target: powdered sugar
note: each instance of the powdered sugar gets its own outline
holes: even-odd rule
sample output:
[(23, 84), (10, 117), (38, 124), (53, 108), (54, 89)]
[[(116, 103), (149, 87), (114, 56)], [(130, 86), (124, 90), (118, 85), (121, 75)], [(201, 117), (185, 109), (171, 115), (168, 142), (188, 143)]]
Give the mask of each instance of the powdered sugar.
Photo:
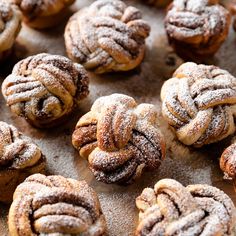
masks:
[[(219, 141), (234, 133), (235, 129), (233, 114), (236, 97), (235, 86), (236, 78), (232, 77), (229, 73), (216, 67), (212, 66), (197, 65), (193, 63), (185, 63), (175, 72), (174, 77), (169, 80), (164, 84), (162, 92), (163, 106), (163, 114), (171, 126), (173, 126), (180, 141), (187, 145), (193, 145), (199, 147), (211, 143)], [(168, 92), (170, 88), (172, 92), (171, 96)]]

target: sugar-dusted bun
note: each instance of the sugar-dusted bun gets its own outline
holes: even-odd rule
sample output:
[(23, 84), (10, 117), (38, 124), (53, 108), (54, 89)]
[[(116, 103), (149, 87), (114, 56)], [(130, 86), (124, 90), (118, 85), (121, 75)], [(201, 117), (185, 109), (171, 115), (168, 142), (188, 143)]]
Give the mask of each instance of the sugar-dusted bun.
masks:
[(1, 191), (0, 196), (0, 202), (11, 202), (13, 194), (17, 185), (23, 181), (27, 177), (32, 174), (37, 173), (45, 173), (46, 160), (39, 147), (29, 138), (24, 135), (20, 132), (15, 127), (4, 122), (0, 122), (0, 187)]
[(230, 74), (230, 73), (215, 66), (199, 65), (190, 62), (182, 65), (177, 69), (172, 78), (166, 81), (163, 86), (161, 92), (161, 97), (163, 102), (162, 111), (164, 117), (172, 128), (180, 141), (186, 145), (192, 145), (196, 147), (200, 147), (204, 145), (220, 141), (225, 138), (234, 133), (235, 129), (235, 123), (234, 119), (236, 114), (236, 78)]
[(9, 0), (0, 0), (0, 62), (6, 60), (11, 53), (15, 40), (21, 28), (21, 14), (17, 6), (14, 5), (9, 2)]
[(179, 55), (188, 60), (201, 60), (214, 55), (218, 50), (227, 37), (229, 31), (230, 21), (230, 16), (229, 11), (222, 6), (218, 4), (218, 0), (174, 0), (170, 7), (165, 19), (165, 26), (168, 38), (170, 43)]
[(38, 29), (43, 29), (47, 28), (52, 27), (58, 24), (64, 19), (66, 15), (66, 11), (69, 6), (75, 2), (75, 0), (10, 0), (13, 2), (19, 7), (23, 15), (23, 21), (30, 27)]
[(66, 57), (44, 53), (35, 55), (22, 60), (15, 65), (12, 72), (4, 81), (2, 85), (2, 92), (6, 100), (7, 104), (16, 115), (25, 117), (30, 123), (37, 127), (45, 128), (57, 125), (59, 123), (72, 112), (74, 108), (78, 105), (81, 100), (87, 96), (89, 92), (88, 87), (89, 80), (88, 79), (87, 73), (81, 65), (74, 63)]
[(81, 10), (73, 15), (70, 19), (65, 30), (65, 43), (68, 56), (74, 61), (83, 64), (85, 68), (93, 71), (96, 73), (102, 73), (116, 71), (126, 71), (131, 70), (138, 66), (144, 58), (145, 46), (145, 39), (149, 36), (150, 28), (146, 21), (142, 20), (141, 12), (136, 7), (128, 6), (123, 2), (119, 0), (98, 0), (93, 3), (87, 8)]
[(61, 176), (45, 176), (38, 173), (27, 178), (22, 184), (18, 186), (14, 194), (14, 199), (10, 208), (8, 222), (10, 236), (55, 235), (64, 235), (71, 236), (76, 235), (99, 236), (105, 236), (107, 231), (106, 222), (100, 206), (99, 200), (95, 191), (87, 185), (86, 181), (78, 181), (73, 179), (65, 178)]
[(161, 235), (175, 236), (176, 235), (215, 236), (229, 236), (233, 235), (233, 229), (235, 225), (236, 215), (235, 216), (236, 209), (231, 199), (222, 191), (212, 186), (199, 184), (195, 185), (190, 185), (185, 188), (182, 184), (172, 179), (161, 179), (154, 187), (154, 189), (150, 188), (144, 189), (141, 195), (136, 200), (136, 204), (139, 211), (139, 223), (136, 232), (136, 236)]
[(165, 143), (162, 135), (157, 123), (157, 113), (153, 105), (149, 104), (142, 104), (138, 105), (132, 97), (120, 94), (113, 94), (113, 95), (102, 97), (95, 101), (90, 111), (79, 120), (73, 134), (72, 140), (74, 147), (80, 151), (80, 155), (88, 159), (90, 167), (97, 179), (106, 183), (114, 183), (127, 184), (133, 182), (136, 178), (140, 176), (145, 169), (154, 170), (158, 168), (165, 156)]

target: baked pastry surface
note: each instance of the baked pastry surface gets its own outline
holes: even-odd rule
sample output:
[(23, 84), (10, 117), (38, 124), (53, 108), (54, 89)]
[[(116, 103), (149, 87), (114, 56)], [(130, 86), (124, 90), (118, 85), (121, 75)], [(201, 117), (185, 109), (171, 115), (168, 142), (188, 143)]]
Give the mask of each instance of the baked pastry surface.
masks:
[(12, 0), (20, 9), (23, 15), (23, 21), (29, 26), (33, 28), (40, 29), (42, 29), (52, 27), (56, 25), (61, 21), (63, 20), (66, 14), (66, 11), (69, 6), (75, 2), (75, 0)]
[(172, 78), (165, 82), (161, 90), (161, 98), (163, 102), (162, 107), (162, 112), (164, 117), (173, 129), (180, 141), (186, 145), (192, 145), (196, 147), (200, 147), (207, 144), (217, 142), (227, 137), (235, 132), (235, 124), (234, 120), (236, 113), (236, 78), (230, 74), (230, 73), (215, 66), (199, 65), (189, 62), (182, 65), (176, 70)]
[(2, 61), (6, 59), (10, 54), (14, 43), (17, 36), (21, 28), (21, 14), (18, 8), (7, 0), (0, 0), (0, 61)]
[(223, 191), (211, 186), (198, 184), (185, 187), (175, 180), (169, 179), (161, 179), (154, 187), (154, 189), (150, 188), (144, 189), (141, 195), (136, 200), (136, 204), (139, 211), (139, 223), (136, 232), (136, 236), (157, 235), (166, 235), (170, 236), (179, 235), (212, 236), (220, 235), (219, 236), (233, 235), (233, 228), (235, 224), (236, 217), (235, 213), (236, 209), (232, 201)]
[(37, 145), (33, 143), (31, 139), (27, 137), (20, 132), (15, 127), (4, 122), (0, 122), (0, 187), (1, 191), (0, 196), (0, 202), (11, 202), (13, 194), (17, 185), (24, 181), (25, 178), (32, 174), (37, 173), (44, 173), (46, 164), (46, 159)]
[(21, 184), (17, 188), (14, 194), (14, 199), (10, 208), (8, 222), (10, 236), (58, 235), (64, 235), (71, 236), (75, 235), (88, 236), (101, 236), (106, 235), (106, 222), (100, 206), (99, 200), (95, 191), (87, 185), (86, 181), (78, 181), (73, 179), (65, 178), (61, 176), (45, 176), (40, 174), (36, 174), (29, 177)]
[(134, 99), (128, 96), (120, 94), (113, 94), (113, 95), (102, 97), (96, 100), (91, 109), (91, 111), (84, 115), (77, 123), (72, 139), (73, 146), (80, 151), (80, 155), (89, 160), (89, 165), (97, 180), (109, 183), (129, 184), (142, 174), (144, 169), (155, 170), (158, 168), (165, 156), (165, 144), (163, 137), (157, 124), (157, 114), (153, 105), (149, 104), (137, 104)]
[(89, 7), (81, 10), (73, 15), (70, 19), (65, 30), (65, 42), (68, 56), (74, 61), (78, 62), (84, 65), (85, 68), (93, 71), (96, 73), (102, 73), (116, 71), (126, 71), (131, 70), (138, 66), (143, 59), (145, 50), (145, 39), (149, 36), (150, 28), (147, 22), (142, 19), (141, 13), (136, 7), (128, 6), (123, 2), (118, 0), (98, 0), (90, 5)]
[(232, 180), (234, 185), (235, 190), (236, 192), (236, 143), (231, 144), (229, 147), (225, 149), (221, 156), (220, 160), (220, 164), (221, 170), (225, 173), (226, 177)]
[(88, 85), (89, 82), (87, 73), (81, 65), (74, 63), (66, 57), (53, 55), (43, 53), (29, 57), (17, 63), (14, 67), (12, 73), (4, 81), (2, 85), (2, 92), (11, 111), (17, 115), (25, 117), (33, 126), (45, 128), (55, 126), (68, 116), (79, 103), (84, 98), (89, 94)]
[(192, 59), (193, 60), (204, 59), (207, 57), (213, 56), (217, 51), (225, 40), (227, 36), (229, 31), (230, 21), (230, 15), (227, 9), (220, 5), (219, 5), (217, 0), (174, 0), (172, 5), (170, 7), (165, 19), (165, 26), (169, 42), (173, 47), (179, 55), (188, 60)]

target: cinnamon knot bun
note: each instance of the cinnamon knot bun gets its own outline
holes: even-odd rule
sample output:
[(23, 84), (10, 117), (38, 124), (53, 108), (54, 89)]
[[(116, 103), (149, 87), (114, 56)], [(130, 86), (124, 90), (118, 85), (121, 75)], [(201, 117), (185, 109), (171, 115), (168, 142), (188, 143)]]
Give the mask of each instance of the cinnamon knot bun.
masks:
[(102, 73), (114, 71), (128, 71), (138, 66), (143, 59), (145, 50), (145, 40), (148, 36), (150, 31), (149, 25), (142, 18), (141, 13), (136, 7), (127, 6), (124, 2), (117, 0), (98, 0), (86, 8), (74, 14), (69, 21), (66, 27), (65, 34), (65, 40), (67, 52), (68, 55), (72, 60), (83, 64), (86, 69), (90, 69), (96, 73)]
[(69, 6), (75, 2), (75, 0), (10, 0), (13, 2), (19, 7), (23, 15), (23, 21), (29, 26), (33, 28), (40, 29), (48, 28), (57, 25), (66, 15), (66, 11)]
[(16, 38), (21, 28), (21, 14), (17, 6), (16, 6), (12, 4), (7, 0), (0, 0), (0, 61), (2, 61), (8, 57), (6, 56), (10, 55), (10, 53)]
[(112, 183), (129, 184), (142, 174), (144, 169), (154, 170), (158, 168), (165, 156), (165, 143), (157, 123), (157, 114), (152, 104), (143, 104), (137, 105), (134, 99), (128, 96), (120, 94), (114, 94), (109, 96), (99, 98), (93, 105), (90, 112), (84, 115), (78, 122), (75, 130), (73, 134), (72, 141), (75, 148), (79, 150), (82, 157), (88, 158), (89, 165), (97, 180), (107, 183)]
[(234, 133), (235, 129), (235, 124), (234, 120), (236, 113), (236, 78), (226, 71), (215, 66), (199, 65), (192, 63), (185, 63), (178, 68), (171, 79), (167, 80), (164, 84), (161, 91), (161, 97), (163, 102), (162, 111), (164, 117), (176, 133), (179, 140), (186, 145), (191, 145), (198, 147), (219, 141)]
[(225, 149), (221, 156), (220, 161), (220, 166), (221, 170), (225, 173), (226, 177), (232, 180), (236, 192), (236, 143), (233, 144), (229, 146), (229, 147)]
[(85, 181), (78, 181), (60, 176), (45, 176), (40, 174), (36, 174), (29, 177), (21, 184), (17, 188), (14, 194), (14, 199), (10, 208), (8, 221), (9, 231), (11, 236), (18, 236), (22, 235), (26, 236), (47, 235), (66, 235), (70, 236), (77, 235), (100, 236), (106, 235), (106, 225), (105, 218), (102, 212), (97, 194), (89, 187)]
[(8, 124), (4, 122), (0, 122), (0, 187), (1, 191), (0, 196), (0, 202), (11, 202), (14, 191), (18, 184), (22, 182), (28, 176), (35, 173), (42, 173), (45, 171), (46, 161), (44, 156), (38, 146), (32, 142), (32, 140), (21, 133), (13, 126)]
[(225, 40), (227, 36), (229, 31), (230, 21), (230, 15), (228, 11), (223, 6), (219, 5), (217, 0), (174, 0), (172, 5), (170, 7), (165, 19), (165, 26), (168, 38), (170, 43), (174, 48), (178, 54), (186, 59), (202, 59), (214, 55), (220, 47)]
[(2, 92), (6, 100), (7, 104), (16, 115), (25, 117), (29, 122), (35, 126), (44, 128), (56, 125), (63, 120), (66, 116), (72, 112), (73, 108), (84, 98), (88, 95), (88, 80), (87, 73), (81, 65), (74, 63), (65, 57), (52, 55), (44, 53), (26, 58), (15, 65), (12, 72), (4, 81), (2, 85)]
[(200, 184), (187, 186), (186, 188), (177, 181), (170, 179), (162, 179), (154, 187), (154, 189), (150, 188), (144, 189), (141, 195), (136, 200), (136, 204), (140, 212), (139, 215), (139, 223), (136, 232), (136, 236), (161, 235), (175, 236), (176, 235), (215, 236), (229, 236), (233, 234), (233, 229), (235, 225), (235, 207), (232, 201), (225, 193), (214, 187)]

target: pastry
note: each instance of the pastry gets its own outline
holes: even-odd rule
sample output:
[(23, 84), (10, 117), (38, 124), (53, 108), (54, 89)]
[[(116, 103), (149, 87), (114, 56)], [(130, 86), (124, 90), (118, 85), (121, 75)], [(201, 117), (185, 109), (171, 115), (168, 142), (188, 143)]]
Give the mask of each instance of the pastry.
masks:
[(18, 5), (23, 15), (23, 21), (30, 27), (38, 29), (43, 29), (47, 28), (52, 27), (58, 24), (64, 19), (66, 15), (66, 11), (69, 6), (74, 3), (75, 0), (11, 0), (17, 5)]
[(168, 5), (171, 1), (172, 0), (141, 0), (145, 3), (147, 3), (153, 5), (157, 7), (164, 7)]
[(236, 78), (226, 71), (215, 66), (199, 65), (190, 62), (182, 65), (176, 70), (172, 78), (165, 82), (161, 90), (161, 98), (163, 102), (162, 111), (164, 117), (173, 129), (180, 141), (186, 145), (192, 145), (196, 147), (200, 147), (207, 144), (217, 142), (227, 137), (235, 132), (235, 124), (234, 120), (236, 113)]
[(65, 30), (65, 43), (68, 56), (74, 61), (83, 64), (85, 68), (93, 71), (96, 73), (102, 73), (116, 71), (126, 71), (131, 70), (138, 66), (144, 58), (145, 46), (145, 39), (149, 36), (150, 28), (147, 22), (142, 19), (141, 13), (136, 7), (128, 6), (123, 2), (118, 0), (98, 0), (86, 8), (74, 14), (70, 19)]
[(214, 55), (220, 47), (225, 40), (227, 36), (229, 31), (230, 21), (230, 15), (228, 11), (223, 6), (219, 5), (217, 0), (174, 0), (172, 5), (170, 7), (165, 19), (165, 26), (170, 45), (174, 48), (179, 55), (185, 59), (190, 60), (201, 60)]
[(88, 159), (89, 165), (97, 180), (107, 183), (129, 184), (133, 182), (136, 178), (140, 176), (145, 169), (154, 170), (158, 168), (165, 156), (165, 143), (157, 123), (157, 114), (152, 104), (143, 104), (137, 105), (134, 99), (128, 96), (120, 94), (113, 94), (113, 95), (102, 97), (96, 100), (90, 111), (79, 120), (73, 133), (72, 142), (75, 148), (79, 150), (82, 157)]
[(236, 143), (235, 143), (226, 148), (225, 150), (221, 156), (220, 161), (220, 166), (222, 170), (225, 174), (227, 178), (232, 179), (234, 184), (235, 190), (236, 192)]
[(136, 236), (160, 235), (173, 236), (179, 235), (186, 236), (228, 236), (233, 235), (233, 229), (235, 225), (236, 216), (235, 213), (236, 209), (231, 199), (222, 191), (212, 186), (199, 184), (186, 186), (186, 188), (177, 181), (170, 179), (161, 179), (154, 187), (154, 189), (150, 188), (144, 189), (141, 195), (136, 200), (136, 204), (139, 211), (139, 223), (136, 232)]
[(81, 65), (74, 63), (65, 57), (52, 55), (44, 53), (29, 57), (17, 63), (14, 67), (11, 75), (8, 76), (4, 81), (2, 85), (2, 92), (8, 105), (16, 115), (25, 117), (33, 126), (44, 128), (54, 126), (58, 124), (68, 116), (79, 102), (88, 95), (88, 80), (87, 73)]
[(31, 139), (27, 137), (20, 132), (15, 127), (4, 122), (0, 122), (0, 187), (1, 191), (0, 196), (0, 201), (7, 203), (12, 201), (12, 197), (16, 187), (20, 183), (27, 177), (32, 174), (37, 173), (44, 173), (46, 164), (46, 159), (37, 145), (33, 143)]
[(0, 0), (0, 61), (3, 61), (11, 54), (13, 45), (14, 45), (15, 40), (21, 28), (21, 14), (17, 6), (16, 6), (12, 4), (7, 0)]
[(60, 235), (73, 236), (77, 235), (96, 236), (101, 236), (106, 235), (106, 222), (100, 206), (99, 200), (95, 191), (89, 187), (85, 181), (78, 181), (73, 179), (65, 178), (61, 176), (45, 176), (40, 174), (36, 174), (29, 177), (21, 184), (17, 188), (14, 194), (14, 199), (9, 212), (8, 223), (10, 236), (22, 236), (51, 235)]

